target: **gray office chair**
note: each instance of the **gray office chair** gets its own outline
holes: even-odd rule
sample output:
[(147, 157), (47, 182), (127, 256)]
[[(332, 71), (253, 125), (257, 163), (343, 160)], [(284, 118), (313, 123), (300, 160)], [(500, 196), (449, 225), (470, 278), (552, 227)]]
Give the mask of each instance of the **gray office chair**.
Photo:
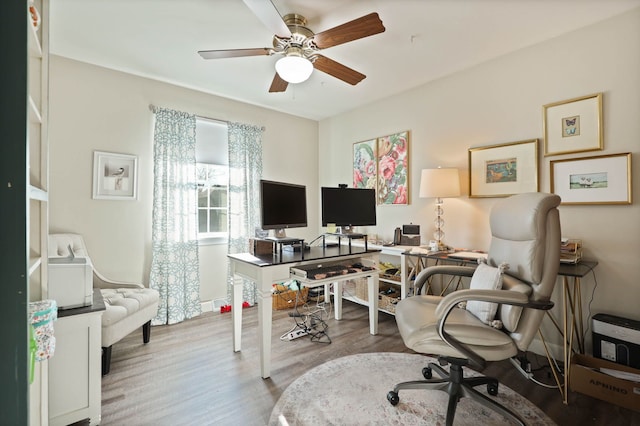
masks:
[[(556, 195), (539, 193), (526, 193), (512, 196), (495, 202), (490, 214), (491, 243), (487, 261), (489, 266), (509, 265), (502, 276), (502, 288), (496, 290), (466, 289), (453, 292), (445, 296), (416, 295), (399, 301), (396, 308), (396, 322), (405, 345), (416, 352), (431, 355), (438, 355), (439, 364), (431, 363), (421, 371), (426, 380), (399, 383), (386, 397), (393, 406), (400, 402), (399, 391), (409, 389), (443, 390), (449, 394), (446, 425), (452, 425), (459, 398), (468, 397), (518, 423), (525, 424), (516, 414), (473, 388), (480, 385), (486, 385), (488, 394), (495, 396), (498, 392), (498, 381), (494, 378), (482, 376), (464, 378), (462, 367), (466, 365), (479, 370), (483, 370), (487, 361), (499, 361), (517, 356), (520, 351), (525, 351), (538, 331), (545, 312), (553, 306), (550, 298), (554, 288), (559, 265), (561, 238), (558, 207), (561, 198)], [(476, 268), (472, 266), (439, 265), (426, 268), (417, 276), (415, 284), (416, 294), (420, 293), (426, 281), (436, 274), (472, 277), (472, 285)], [(458, 305), (466, 301), (495, 302), (496, 317), (502, 324), (502, 328), (496, 328), (497, 322), (486, 318), (480, 319), (466, 307)], [(433, 369), (443, 378), (431, 379)], [(450, 364), (449, 373), (440, 367)]]

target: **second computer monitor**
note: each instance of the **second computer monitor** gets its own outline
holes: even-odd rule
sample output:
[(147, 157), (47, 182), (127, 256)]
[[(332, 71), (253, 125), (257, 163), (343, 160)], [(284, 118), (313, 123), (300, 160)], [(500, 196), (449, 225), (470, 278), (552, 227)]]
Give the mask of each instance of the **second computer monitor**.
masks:
[(341, 228), (357, 226), (372, 226), (376, 225), (376, 198), (374, 189), (349, 188), (339, 187), (321, 187), (321, 193), (322, 215), (322, 226), (333, 224)]

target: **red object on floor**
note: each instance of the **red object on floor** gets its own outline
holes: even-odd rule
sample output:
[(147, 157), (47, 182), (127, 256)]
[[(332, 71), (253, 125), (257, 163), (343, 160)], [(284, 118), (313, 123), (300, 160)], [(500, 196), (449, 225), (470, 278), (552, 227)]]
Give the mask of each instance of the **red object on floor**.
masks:
[[(220, 313), (224, 313), (229, 312), (232, 310), (232, 306), (230, 305), (224, 305), (220, 307)], [(242, 304), (243, 309), (244, 308), (248, 308), (252, 306), (246, 301), (244, 301)]]

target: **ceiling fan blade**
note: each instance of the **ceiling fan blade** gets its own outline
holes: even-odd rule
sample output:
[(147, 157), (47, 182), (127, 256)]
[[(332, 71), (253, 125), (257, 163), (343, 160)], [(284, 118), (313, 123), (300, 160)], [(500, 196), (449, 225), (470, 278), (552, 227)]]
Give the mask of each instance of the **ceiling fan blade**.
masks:
[(243, 0), (244, 2), (249, 8), (272, 33), (282, 38), (290, 38), (292, 34), (274, 5), (270, 0)]
[(276, 72), (270, 88), (269, 91), (270, 93), (279, 92), (285, 92), (288, 86), (288, 82), (281, 78), (277, 72)]
[(313, 40), (318, 48), (323, 49), (384, 32), (385, 28), (377, 13), (374, 12), (336, 27), (321, 32), (314, 35)]
[(316, 58), (313, 64), (315, 68), (321, 71), (352, 85), (356, 85), (366, 77), (365, 75), (333, 60), (321, 55), (316, 55)]
[(198, 54), (204, 59), (212, 59), (229, 58), (238, 57), (270, 55), (272, 54), (272, 49), (266, 48), (253, 48), (249, 49), (239, 49), (217, 50), (212, 50), (198, 51)]

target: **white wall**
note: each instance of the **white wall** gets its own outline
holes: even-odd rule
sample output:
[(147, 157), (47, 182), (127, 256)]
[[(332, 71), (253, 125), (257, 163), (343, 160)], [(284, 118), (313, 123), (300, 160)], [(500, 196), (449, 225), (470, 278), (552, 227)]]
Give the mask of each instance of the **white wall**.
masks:
[[(561, 206), (563, 235), (584, 240), (586, 257), (599, 260), (595, 275), (582, 280), (585, 309), (639, 319), (640, 286), (636, 284), (640, 271), (640, 230), (638, 136), (640, 128), (640, 9), (523, 50), (348, 113), (318, 123), (226, 99), (53, 56), (51, 61), (50, 142), (50, 222), (52, 231), (72, 231), (84, 234), (96, 267), (115, 279), (147, 282), (150, 262), (152, 163), (152, 115), (147, 108), (150, 103), (215, 118), (264, 125), (264, 177), (275, 180), (301, 182), (308, 186), (310, 228), (296, 231), (303, 238), (314, 238), (319, 233), (319, 186), (352, 182), (352, 143), (407, 129), (411, 131), (410, 154), (410, 206), (381, 206), (378, 210), (378, 226), (367, 231), (391, 239), (394, 227), (411, 222), (422, 225), (423, 241), (432, 238), (434, 200), (417, 198), (420, 169), (441, 166), (460, 167), (464, 192), (468, 190), (467, 148), (536, 138), (540, 138), (539, 172), (540, 190), (549, 191), (549, 160), (626, 152), (634, 152), (633, 179), (633, 206)], [(542, 104), (603, 91), (604, 95), (604, 151), (549, 157), (542, 156)], [(93, 149), (139, 155), (139, 200), (123, 202), (91, 199)], [(445, 201), (446, 242), (457, 247), (485, 249), (489, 246), (488, 213), (495, 199), (471, 199), (465, 196)], [(210, 246), (202, 249), (202, 300), (224, 297), (226, 269), (225, 246)]]
[[(200, 116), (264, 126), (266, 130), (263, 135), (263, 176), (268, 179), (305, 184), (308, 188), (309, 228), (295, 230), (295, 235), (310, 239), (317, 235), (318, 211), (318, 123), (313, 121), (123, 73), (52, 55), (50, 70), (50, 232), (73, 232), (83, 234), (94, 264), (106, 276), (115, 279), (148, 283), (150, 263), (153, 171), (153, 115), (149, 109), (149, 104), (193, 113)], [(137, 155), (139, 159), (138, 199), (133, 201), (92, 200), (93, 150), (95, 150)], [(201, 246), (201, 297), (203, 301), (226, 297), (226, 245)]]
[[(391, 240), (394, 227), (411, 222), (422, 225), (422, 240), (428, 241), (433, 233), (434, 199), (418, 199), (420, 169), (440, 166), (461, 168), (464, 193), (468, 193), (468, 148), (538, 138), (540, 142), (539, 169), (540, 191), (549, 192), (549, 160), (628, 152), (633, 152), (633, 205), (613, 206), (560, 206), (563, 236), (583, 239), (586, 257), (599, 261), (595, 274), (582, 280), (582, 293), (585, 306), (592, 313), (605, 312), (639, 320), (638, 303), (640, 299), (640, 263), (637, 258), (640, 253), (640, 159), (638, 155), (640, 142), (640, 8), (624, 15), (491, 61), (415, 89), (336, 117), (320, 122), (320, 185), (331, 185), (352, 181), (352, 143), (408, 129), (411, 131), (410, 154), (411, 205), (407, 206), (378, 206), (378, 227), (368, 230)], [(604, 151), (549, 157), (543, 157), (542, 105), (598, 92), (604, 92)], [(495, 200), (463, 197), (445, 200), (445, 242), (456, 247), (488, 249), (489, 239), (487, 215)], [(588, 304), (593, 292), (593, 304)]]

